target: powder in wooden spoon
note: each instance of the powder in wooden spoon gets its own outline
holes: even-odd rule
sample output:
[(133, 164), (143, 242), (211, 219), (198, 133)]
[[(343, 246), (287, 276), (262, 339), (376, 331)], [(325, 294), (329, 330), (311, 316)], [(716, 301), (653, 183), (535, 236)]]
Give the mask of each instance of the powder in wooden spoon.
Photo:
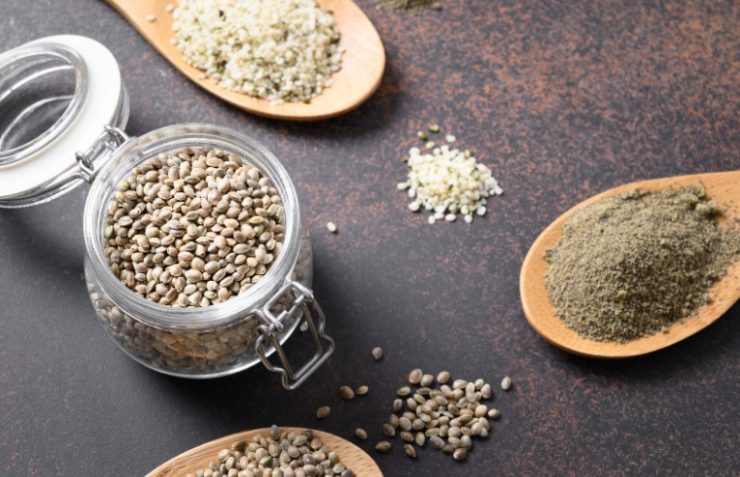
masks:
[(723, 276), (728, 266), (740, 257), (740, 236), (735, 229), (720, 229), (715, 222), (721, 211), (715, 202), (708, 199), (702, 187), (693, 186), (650, 193), (635, 191), (625, 195), (607, 198), (577, 212), (566, 222), (562, 239), (545, 254), (549, 265), (546, 275), (546, 286), (557, 314), (569, 328), (588, 338), (599, 341), (627, 342), (665, 329), (673, 323), (690, 315), (707, 300), (707, 293), (712, 284)]

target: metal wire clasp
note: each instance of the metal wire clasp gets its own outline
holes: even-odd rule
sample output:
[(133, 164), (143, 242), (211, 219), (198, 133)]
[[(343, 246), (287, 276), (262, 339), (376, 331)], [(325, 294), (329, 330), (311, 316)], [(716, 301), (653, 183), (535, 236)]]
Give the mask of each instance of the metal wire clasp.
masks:
[[(258, 327), (258, 337), (256, 343), (256, 352), (264, 366), (270, 371), (281, 374), (282, 384), (284, 388), (292, 390), (298, 387), (320, 366), (324, 363), (333, 352), (335, 345), (333, 340), (324, 332), (325, 322), (325, 315), (315, 300), (311, 291), (299, 283), (292, 281), (287, 281), (276, 295), (255, 314), (261, 318), (264, 324)], [(295, 371), (289, 362), (280, 343), (280, 336), (285, 329), (286, 322), (292, 318), (302, 318), (307, 324), (313, 338), (314, 344), (316, 350), (312, 358)], [(292, 293), (293, 301), (276, 317), (271, 311), (275, 304), (288, 293)], [(271, 345), (274, 349), (282, 366), (276, 366), (268, 358)]]
[(124, 143), (129, 140), (129, 136), (121, 129), (108, 125), (86, 152), (77, 152), (75, 156), (79, 166), (79, 176), (88, 182), (92, 182), (97, 171), (94, 166), (94, 160), (99, 157), (105, 151), (112, 151), (119, 147)]

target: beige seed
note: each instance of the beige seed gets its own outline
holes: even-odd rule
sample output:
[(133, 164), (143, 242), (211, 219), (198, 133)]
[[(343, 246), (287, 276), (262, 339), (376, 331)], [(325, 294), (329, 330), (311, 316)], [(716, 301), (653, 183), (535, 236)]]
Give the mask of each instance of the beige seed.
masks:
[(386, 453), (390, 453), (392, 449), (392, 445), (390, 442), (386, 441), (380, 441), (374, 447), (377, 452), (385, 454)]
[(397, 388), (396, 394), (401, 397), (405, 397), (410, 395), (411, 393), (411, 389), (407, 386), (405, 386), (398, 389)]
[(512, 384), (512, 380), (507, 376), (506, 376), (502, 379), (501, 383), (501, 387), (504, 391), (508, 391), (511, 388)]
[(421, 378), (419, 384), (423, 387), (428, 387), (432, 385), (434, 381), (434, 376), (430, 374), (424, 374)]
[(382, 348), (380, 347), (376, 347), (374, 348), (373, 348), (371, 353), (373, 357), (376, 361), (382, 359), (384, 353)]
[(434, 435), (435, 436), (430, 437), (430, 446), (436, 449), (441, 450), (445, 444), (444, 440), (438, 436)]
[(399, 437), (404, 441), (409, 443), (414, 442), (414, 435), (409, 431), (402, 431), (399, 433)]
[(382, 431), (385, 436), (389, 438), (391, 438), (395, 436), (396, 435), (396, 431), (394, 426), (389, 423), (385, 423), (382, 427)]
[(220, 266), (219, 262), (215, 261), (210, 261), (204, 265), (204, 271), (212, 275), (217, 272), (220, 268)]
[(417, 455), (416, 456), (416, 451), (412, 445), (410, 444), (404, 444), (403, 448), (406, 455), (410, 458), (415, 459)]
[(358, 439), (362, 440), (366, 440), (368, 437), (367, 432), (362, 428), (356, 428), (355, 431), (355, 435)]
[(352, 389), (351, 387), (344, 385), (339, 388), (339, 397), (344, 400), (351, 400), (355, 398), (355, 393)]
[(185, 272), (185, 276), (188, 281), (188, 282), (193, 283), (199, 282), (202, 280), (202, 276), (201, 272), (196, 269), (191, 269)]
[(410, 384), (416, 385), (419, 384), (422, 378), (423, 374), (422, 370), (417, 368), (417, 369), (412, 370), (409, 374), (408, 380)]
[(450, 378), (450, 373), (447, 371), (441, 371), (437, 376), (437, 382), (440, 384), (446, 384), (449, 382)]
[(501, 415), (499, 411), (495, 408), (493, 408), (488, 411), (488, 417), (495, 420), (496, 419), (498, 419)]
[(406, 431), (410, 431), (412, 428), (412, 423), (410, 419), (405, 416), (402, 416), (399, 420), (399, 425), (402, 430)]
[(328, 417), (331, 413), (331, 408), (328, 406), (322, 406), (317, 409), (316, 414), (317, 419), (324, 419)]
[(457, 461), (462, 461), (466, 459), (468, 451), (464, 448), (460, 447), (460, 448), (455, 449), (453, 453), (453, 459)]
[(363, 396), (367, 394), (369, 390), (368, 386), (366, 385), (359, 385), (355, 391), (355, 394), (358, 396)]

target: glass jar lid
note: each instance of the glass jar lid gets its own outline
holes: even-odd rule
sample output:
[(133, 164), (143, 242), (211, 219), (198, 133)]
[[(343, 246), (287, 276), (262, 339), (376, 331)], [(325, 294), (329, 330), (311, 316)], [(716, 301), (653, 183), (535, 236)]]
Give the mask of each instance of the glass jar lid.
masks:
[(117, 62), (111, 52), (97, 41), (77, 35), (60, 35), (39, 39), (0, 54), (0, 207), (13, 208), (30, 206), (49, 201), (93, 177), (91, 161), (104, 161), (109, 155), (106, 128), (124, 128), (128, 118), (128, 99)]

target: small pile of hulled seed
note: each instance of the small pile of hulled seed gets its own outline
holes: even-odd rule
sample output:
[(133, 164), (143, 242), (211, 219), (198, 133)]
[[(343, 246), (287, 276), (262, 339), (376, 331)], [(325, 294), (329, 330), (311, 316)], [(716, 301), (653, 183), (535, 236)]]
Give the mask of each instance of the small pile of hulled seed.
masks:
[[(484, 216), (487, 211), (486, 206), (488, 199), (493, 196), (501, 195), (503, 191), (487, 166), (478, 162), (472, 150), (468, 149), (462, 150), (452, 146), (457, 137), (448, 134), (444, 139), (448, 144), (439, 145), (434, 141), (430, 141), (427, 132), (420, 130), (417, 134), (419, 139), (426, 142), (424, 151), (418, 147), (412, 147), (406, 159), (409, 170), (406, 181), (397, 184), (398, 191), (406, 191), (411, 201), (408, 206), (412, 212), (425, 211), (429, 213), (427, 218), (429, 225), (439, 221), (455, 222), (459, 213), (466, 223), (471, 223), (475, 216)], [(437, 124), (428, 127), (430, 133), (437, 134), (440, 130)]]
[(270, 181), (260, 170), (245, 163), (236, 155), (214, 148), (186, 148), (145, 161), (121, 182), (113, 200), (108, 207), (105, 230), (105, 252), (113, 272), (128, 288), (151, 301), (175, 307), (200, 307), (223, 302), (247, 290), (264, 276), (280, 251), (284, 237), (285, 216), (281, 200)]
[(277, 426), (272, 425), (269, 436), (255, 436), (249, 443), (243, 440), (233, 443), (230, 448), (221, 450), (216, 459), (207, 468), (198, 470), (186, 477), (312, 477), (327, 476), (354, 477), (354, 472), (341, 463), (337, 454), (324, 446), (322, 442), (311, 430), (286, 432)]
[[(428, 440), (431, 447), (452, 456), (457, 461), (465, 460), (472, 447), (472, 439), (476, 437), (485, 437), (489, 434), (491, 427), (489, 420), (500, 418), (500, 412), (481, 403), (493, 397), (492, 386), (481, 379), (470, 381), (455, 379), (450, 386), (450, 372), (442, 371), (436, 377), (423, 373), (421, 369), (415, 369), (410, 372), (408, 381), (411, 386), (406, 385), (396, 391), (398, 398), (394, 400), (390, 417), (381, 429), (387, 439), (392, 439), (397, 436), (404, 441), (404, 453), (410, 458), (416, 458), (416, 447), (423, 448)], [(389, 453), (392, 449), (392, 444), (387, 440), (376, 443), (375, 450), (380, 453)], [(435, 381), (440, 387), (434, 387)]]

